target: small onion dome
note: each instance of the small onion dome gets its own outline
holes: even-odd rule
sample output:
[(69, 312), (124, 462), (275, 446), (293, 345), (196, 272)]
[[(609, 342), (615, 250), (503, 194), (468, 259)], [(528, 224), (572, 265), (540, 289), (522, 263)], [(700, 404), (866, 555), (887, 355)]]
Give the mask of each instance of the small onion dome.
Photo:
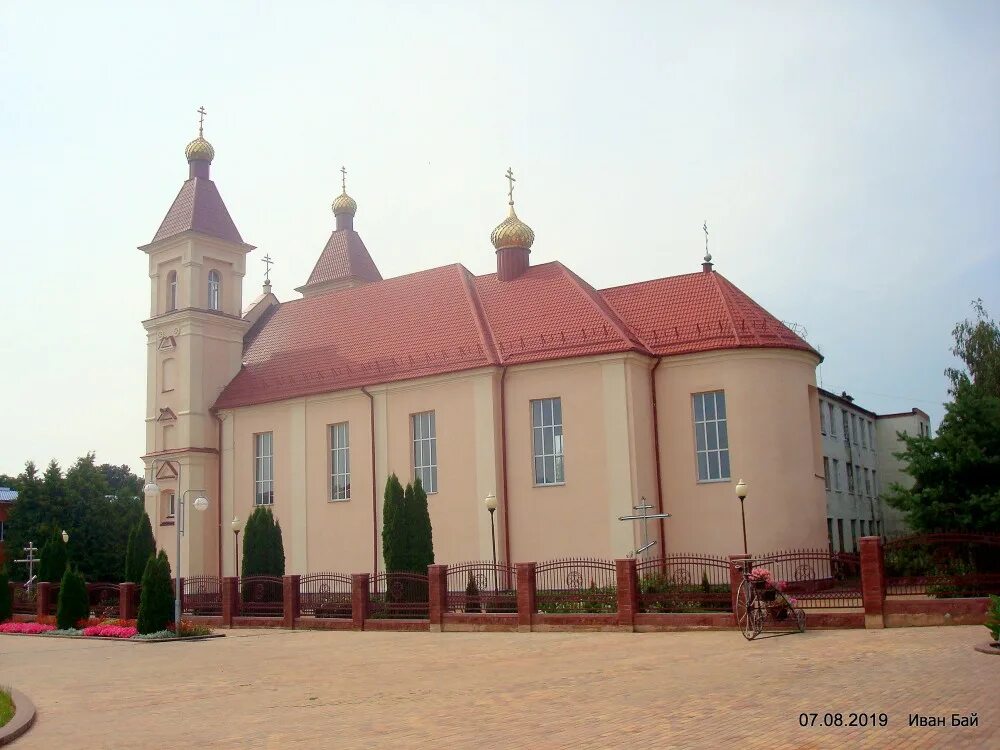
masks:
[(334, 215), (340, 215), (344, 214), (354, 216), (357, 210), (357, 202), (344, 191), (333, 200), (331, 207)]
[(497, 250), (508, 248), (522, 248), (530, 250), (535, 238), (533, 230), (519, 219), (511, 202), (508, 215), (493, 231), (491, 235), (491, 242)]
[(188, 161), (202, 160), (210, 163), (214, 158), (215, 152), (211, 144), (201, 136), (199, 136), (188, 144), (185, 149), (185, 156)]

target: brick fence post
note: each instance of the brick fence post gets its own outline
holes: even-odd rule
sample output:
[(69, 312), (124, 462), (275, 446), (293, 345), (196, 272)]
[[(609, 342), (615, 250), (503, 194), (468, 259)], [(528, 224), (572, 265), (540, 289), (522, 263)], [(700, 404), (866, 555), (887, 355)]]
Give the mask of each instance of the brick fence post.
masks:
[(877, 629), (884, 628), (884, 604), (886, 593), (886, 586), (882, 540), (877, 536), (869, 536), (860, 538), (860, 557), (862, 598), (865, 612), (865, 628), (870, 629)]
[(743, 578), (742, 571), (743, 561), (750, 559), (750, 555), (739, 554), (739, 555), (729, 555), (730, 567), (731, 609), (737, 626), (739, 626), (737, 619), (737, 600), (739, 589), (742, 584)]
[(536, 577), (535, 572), (536, 562), (516, 563), (517, 613), (518, 613), (517, 626), (518, 632), (530, 632), (532, 628), (532, 620), (537, 609), (536, 598)]
[(448, 594), (447, 585), (447, 565), (439, 564), (428, 565), (429, 593), (429, 631), (434, 632), (441, 632), (443, 628), (443, 614), (448, 610), (447, 598)]
[(282, 580), (283, 590), (283, 627), (291, 629), (295, 628), (296, 621), (300, 614), (300, 575), (285, 575)]
[(233, 624), (234, 618), (239, 615), (239, 592), (238, 579), (235, 577), (224, 577), (222, 580), (221, 597), (223, 627), (233, 628)]
[(355, 630), (364, 630), (364, 624), (369, 612), (369, 588), (370, 574), (366, 573), (352, 574), (352, 628)]
[(123, 620), (129, 620), (136, 619), (137, 614), (135, 604), (135, 598), (136, 584), (132, 582), (124, 582), (119, 585), (119, 618)]
[(616, 571), (618, 622), (619, 626), (623, 626), (630, 631), (634, 631), (635, 615), (638, 610), (638, 586), (636, 566), (636, 560), (632, 558), (615, 560)]
[(37, 584), (36, 601), (36, 613), (38, 617), (48, 616), (51, 602), (51, 584), (48, 582), (41, 582)]

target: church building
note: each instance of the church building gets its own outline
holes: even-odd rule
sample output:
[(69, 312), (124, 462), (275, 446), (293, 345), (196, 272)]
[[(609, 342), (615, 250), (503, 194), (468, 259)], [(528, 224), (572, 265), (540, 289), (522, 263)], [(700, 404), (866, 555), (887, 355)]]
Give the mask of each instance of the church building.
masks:
[[(237, 557), (231, 518), (247, 518), (256, 505), (270, 506), (283, 531), (287, 573), (380, 571), (381, 515), (385, 479), (395, 472), (404, 484), (418, 476), (427, 490), (437, 562), (492, 559), (491, 519), (495, 522), (497, 558), (512, 563), (566, 557), (623, 558), (647, 538), (657, 543), (648, 553), (741, 553), (743, 537), (736, 481), (747, 481), (746, 531), (751, 551), (827, 546), (826, 515), (816, 376), (819, 353), (714, 269), (710, 254), (697, 272), (597, 290), (560, 261), (531, 265), (534, 231), (516, 215), (511, 187), (507, 215), (491, 233), (496, 271), (479, 277), (457, 263), (385, 280), (355, 227), (358, 205), (345, 188), (332, 202), (335, 225), (297, 299), (279, 302), (269, 285), (244, 308), (243, 279), (252, 245), (244, 241), (209, 173), (216, 152), (200, 132), (185, 150), (189, 174), (150, 243), (139, 248), (148, 255), (151, 301), (147, 331), (148, 363), (145, 467), (161, 492), (145, 502), (159, 545), (174, 557), (179, 499), (187, 498), (181, 573), (234, 575)], [(643, 504), (670, 518), (643, 522), (619, 521)], [(210, 500), (204, 513), (191, 510), (194, 497)], [(483, 504), (489, 494), (498, 500), (494, 519)]]

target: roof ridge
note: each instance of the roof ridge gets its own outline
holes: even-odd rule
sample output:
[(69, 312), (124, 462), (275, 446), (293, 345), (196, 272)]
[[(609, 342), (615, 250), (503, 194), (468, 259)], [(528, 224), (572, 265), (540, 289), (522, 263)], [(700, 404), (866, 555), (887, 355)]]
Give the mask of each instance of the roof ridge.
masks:
[(634, 345), (646, 353), (650, 353), (649, 348), (624, 322), (596, 290), (588, 283), (574, 272), (559, 261), (552, 262), (566, 275), (576, 282), (590, 302), (607, 321), (617, 330), (619, 334), (626, 342)]
[(484, 350), (490, 360), (498, 364), (502, 363), (493, 333), (486, 318), (478, 293), (470, 279), (476, 278), (461, 262), (454, 264), (459, 270), (460, 276), (468, 299), (473, 309), (478, 329)]
[(713, 283), (717, 290), (722, 301), (723, 308), (732, 328), (734, 336), (738, 344), (742, 344), (742, 339), (738, 330), (735, 324), (735, 320), (730, 305), (730, 300), (724, 291), (719, 279), (721, 278), (728, 282), (723, 276), (713, 271), (709, 271), (712, 277)]
[(601, 293), (610, 291), (614, 291), (634, 286), (640, 286), (656, 282), (689, 277), (693, 277), (701, 275), (703, 271), (694, 272), (664, 276), (645, 280), (641, 280), (604, 288), (596, 290)]

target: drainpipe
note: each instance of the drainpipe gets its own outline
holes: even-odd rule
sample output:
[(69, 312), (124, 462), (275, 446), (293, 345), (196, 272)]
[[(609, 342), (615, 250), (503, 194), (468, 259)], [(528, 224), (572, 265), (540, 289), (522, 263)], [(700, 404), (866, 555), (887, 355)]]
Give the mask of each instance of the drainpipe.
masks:
[[(217, 422), (217, 469), (216, 500), (218, 508), (218, 576), (221, 582), (223, 575), (222, 558), (223, 560), (222, 543), (223, 538), (222, 521), (222, 424), (223, 420), (219, 416), (217, 412), (213, 409), (211, 411)], [(238, 575), (238, 571), (233, 574)]]
[(378, 570), (378, 540), (377, 517), (377, 496), (376, 473), (375, 425), (374, 412), (374, 399), (372, 395), (365, 387), (361, 387), (361, 391), (368, 397), (370, 404), (370, 430), (371, 452), (371, 475), (372, 497), (373, 543), (373, 574), (377, 576)]
[[(657, 358), (656, 363), (650, 371), (651, 404), (652, 408), (655, 459), (654, 463), (658, 507), (660, 514), (664, 512), (661, 476), (661, 462), (660, 457), (659, 434), (655, 372), (662, 362), (662, 358)], [(665, 529), (664, 518), (659, 518), (659, 531), (661, 550), (661, 558), (664, 558), (664, 569), (666, 552), (665, 543)]]
[(505, 561), (508, 571), (511, 564), (510, 542), (509, 507), (507, 473), (506, 413), (505, 392), (505, 380), (508, 367), (504, 365), (501, 369), (500, 388), (501, 465), (502, 477), (502, 499)]

